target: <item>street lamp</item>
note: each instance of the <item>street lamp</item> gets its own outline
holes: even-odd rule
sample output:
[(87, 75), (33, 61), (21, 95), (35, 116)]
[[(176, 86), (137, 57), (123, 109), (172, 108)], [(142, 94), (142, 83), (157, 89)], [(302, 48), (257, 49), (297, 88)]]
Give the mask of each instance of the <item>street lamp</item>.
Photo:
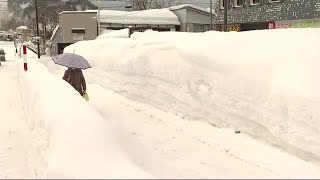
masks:
[[(38, 18), (38, 11), (37, 4), (37, 0), (35, 0), (35, 4), (36, 16), (36, 21), (37, 33), (37, 37), (39, 37), (39, 33)], [(40, 44), (39, 46), (40, 41), (37, 41), (37, 49), (38, 59), (40, 59), (40, 46), (39, 48)]]
[(100, 8), (101, 8), (99, 3), (98, 6), (98, 37), (100, 34)]
[(224, 32), (227, 32), (228, 31), (227, 27), (228, 29), (228, 24), (227, 20), (228, 16), (227, 14), (228, 12), (229, 0), (224, 0)]
[(210, 30), (213, 30), (213, 23), (212, 20), (213, 22), (212, 13), (212, 0), (210, 0)]

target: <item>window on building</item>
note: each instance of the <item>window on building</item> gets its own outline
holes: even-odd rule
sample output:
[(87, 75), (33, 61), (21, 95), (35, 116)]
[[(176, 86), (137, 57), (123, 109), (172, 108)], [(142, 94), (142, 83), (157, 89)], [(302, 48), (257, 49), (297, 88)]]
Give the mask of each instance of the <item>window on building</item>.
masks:
[(261, 3), (261, 0), (250, 0), (250, 5), (257, 5)]
[(269, 2), (270, 3), (281, 2), (281, 0), (268, 0)]
[(75, 34), (85, 34), (85, 28), (72, 28), (72, 33)]
[(243, 7), (244, 3), (244, 0), (234, 0), (234, 7)]

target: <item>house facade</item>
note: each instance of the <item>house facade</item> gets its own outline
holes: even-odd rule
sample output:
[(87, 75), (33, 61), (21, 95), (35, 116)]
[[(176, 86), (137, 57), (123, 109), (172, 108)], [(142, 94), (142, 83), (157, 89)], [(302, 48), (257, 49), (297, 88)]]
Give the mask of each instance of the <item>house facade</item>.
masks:
[(204, 32), (210, 30), (210, 11), (194, 5), (184, 4), (186, 5), (181, 5), (168, 8), (178, 17), (178, 18), (181, 24), (178, 30), (176, 31), (187, 32)]
[(97, 36), (97, 16), (95, 12), (79, 11), (64, 11), (59, 14), (59, 24), (61, 28), (62, 32), (63, 42), (66, 43), (74, 43), (81, 40), (91, 40), (96, 38)]
[(97, 36), (97, 16), (96, 12), (78, 11), (64, 11), (59, 14), (59, 26), (56, 27), (51, 38), (50, 50), (52, 55), (55, 55), (63, 53), (63, 49), (67, 46), (76, 42), (84, 40), (94, 40)]
[[(320, 27), (320, 0), (229, 0), (228, 15), (228, 31), (242, 31), (264, 29), (287, 28), (299, 28), (316, 27)], [(214, 20), (216, 30), (223, 31), (224, 7), (223, 0), (218, 0), (216, 8), (216, 16)]]

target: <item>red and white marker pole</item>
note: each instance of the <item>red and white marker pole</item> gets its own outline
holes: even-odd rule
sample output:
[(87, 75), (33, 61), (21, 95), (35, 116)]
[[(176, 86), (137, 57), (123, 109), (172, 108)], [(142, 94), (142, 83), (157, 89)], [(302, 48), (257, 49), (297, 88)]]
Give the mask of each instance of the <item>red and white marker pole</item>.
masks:
[(27, 49), (26, 45), (23, 45), (23, 54), (24, 66), (24, 70), (27, 71), (28, 70), (27, 63)]

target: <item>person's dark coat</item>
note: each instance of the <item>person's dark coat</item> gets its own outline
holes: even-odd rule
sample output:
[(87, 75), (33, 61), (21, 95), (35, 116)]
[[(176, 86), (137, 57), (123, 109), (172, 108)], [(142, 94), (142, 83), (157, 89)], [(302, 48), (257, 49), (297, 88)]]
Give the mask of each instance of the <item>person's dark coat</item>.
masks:
[(82, 95), (83, 95), (83, 91), (86, 91), (86, 82), (82, 72), (81, 69), (72, 69), (68, 68), (65, 72), (63, 78), (65, 80), (69, 83)]

